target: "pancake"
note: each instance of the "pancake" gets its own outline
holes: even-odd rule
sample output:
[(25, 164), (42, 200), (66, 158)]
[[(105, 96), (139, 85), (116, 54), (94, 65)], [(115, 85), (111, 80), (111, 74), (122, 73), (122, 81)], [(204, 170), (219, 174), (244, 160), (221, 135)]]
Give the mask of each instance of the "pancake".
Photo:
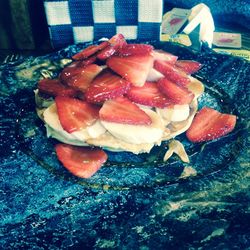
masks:
[[(198, 103), (197, 99), (204, 91), (204, 85), (198, 80), (190, 76), (191, 82), (187, 85), (188, 89), (194, 93), (195, 97), (189, 106), (190, 110), (188, 118), (182, 121), (178, 122), (174, 122), (164, 121), (164, 117), (160, 117), (165, 125), (162, 137), (157, 142), (151, 143), (140, 143), (134, 144), (117, 138), (113, 135), (107, 131), (99, 136), (95, 138), (88, 138), (84, 141), (77, 138), (67, 137), (66, 134), (54, 129), (47, 124), (45, 125), (47, 132), (47, 137), (52, 137), (62, 142), (73, 145), (84, 146), (98, 146), (110, 151), (114, 151), (118, 152), (123, 151), (131, 152), (135, 154), (145, 153), (149, 153), (155, 145), (160, 145), (162, 141), (166, 141), (176, 137), (176, 136), (185, 132), (189, 128), (198, 109)], [(53, 103), (52, 100), (45, 99), (39, 95), (38, 91), (35, 91), (35, 98), (37, 106), (36, 110), (39, 117), (44, 121), (43, 114), (47, 107), (48, 107)]]

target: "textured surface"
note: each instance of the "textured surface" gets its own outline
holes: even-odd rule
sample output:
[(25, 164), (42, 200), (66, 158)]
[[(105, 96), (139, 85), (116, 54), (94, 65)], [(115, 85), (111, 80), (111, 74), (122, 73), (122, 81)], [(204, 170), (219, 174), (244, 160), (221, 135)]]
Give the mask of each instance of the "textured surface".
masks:
[(166, 147), (155, 148), (150, 155), (135, 156), (124, 153), (110, 153), (108, 163), (90, 180), (84, 181), (73, 177), (57, 162), (53, 149), (54, 141), (46, 139), (43, 124), (36, 118), (33, 94), (37, 79), (41, 77), (40, 72), (48, 74), (47, 68), (55, 73), (62, 63), (60, 59), (68, 57), (83, 46), (72, 46), (58, 53), (38, 58), (30, 58), (10, 65), (0, 66), (1, 95), (0, 99), (1, 121), (0, 129), (1, 163), (0, 183), (1, 201), (0, 210), (1, 214), (0, 243), (3, 249), (113, 249), (195, 249), (200, 247), (206, 249), (247, 249), (250, 243), (249, 226), (249, 206), (250, 202), (249, 189), (249, 146), (247, 122), (249, 115), (249, 81), (250, 67), (249, 63), (233, 57), (206, 52), (196, 54), (189, 50), (166, 43), (154, 45), (179, 55), (181, 58), (196, 59), (205, 65), (198, 74), (206, 85), (206, 92), (200, 100), (200, 107), (206, 104), (220, 110), (236, 114), (238, 118), (237, 126), (234, 132), (225, 138), (205, 144), (195, 145), (188, 143), (184, 135), (178, 137), (186, 146), (191, 159), (190, 164), (183, 164), (175, 157), (168, 163), (163, 164), (162, 155), (165, 151)]

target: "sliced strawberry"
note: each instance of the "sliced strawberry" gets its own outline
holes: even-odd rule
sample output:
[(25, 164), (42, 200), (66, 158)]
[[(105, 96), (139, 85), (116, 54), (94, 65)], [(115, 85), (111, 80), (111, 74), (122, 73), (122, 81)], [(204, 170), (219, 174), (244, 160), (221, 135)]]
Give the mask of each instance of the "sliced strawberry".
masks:
[(162, 78), (157, 83), (160, 90), (164, 95), (170, 99), (176, 104), (190, 104), (194, 97), (194, 94), (191, 92), (185, 87), (177, 84), (171, 81), (166, 78)]
[(60, 96), (76, 97), (78, 95), (78, 91), (74, 89), (64, 85), (57, 79), (43, 79), (38, 82), (38, 88), (40, 93), (46, 94), (53, 97)]
[(154, 63), (154, 68), (158, 71), (164, 75), (170, 80), (176, 83), (180, 84), (184, 86), (188, 85), (190, 83), (190, 79), (189, 79), (187, 74), (179, 68), (165, 61), (155, 60)]
[(109, 42), (111, 45), (115, 45), (118, 44), (120, 48), (121, 48), (127, 44), (127, 43), (124, 36), (121, 34), (118, 34), (114, 35), (111, 39), (110, 37)]
[(100, 118), (101, 120), (110, 122), (126, 124), (137, 125), (150, 125), (152, 122), (150, 117), (142, 110), (135, 104), (133, 103), (128, 99), (124, 97), (118, 97), (118, 98), (106, 101), (103, 105), (99, 112)]
[(188, 74), (192, 74), (198, 71), (202, 66), (202, 64), (196, 61), (190, 60), (179, 60), (177, 61), (176, 61), (175, 65), (186, 73)]
[(118, 34), (114, 36), (109, 40), (109, 43), (110, 45), (103, 49), (98, 53), (97, 58), (101, 60), (105, 60), (111, 56), (120, 49), (127, 45), (127, 43), (123, 35), (122, 34)]
[(127, 92), (130, 86), (130, 83), (114, 73), (111, 70), (107, 69), (102, 73), (97, 76), (90, 85), (85, 94), (86, 100), (92, 103), (101, 103), (105, 101), (106, 100), (115, 98), (124, 94)]
[(82, 91), (83, 92), (85, 92), (94, 78), (102, 71), (102, 67), (99, 66), (95, 64), (91, 64), (80, 68), (81, 69), (79, 72), (79, 68), (76, 70), (78, 73), (67, 80), (66, 84)]
[(150, 54), (153, 50), (153, 46), (146, 44), (128, 44), (122, 48), (118, 50), (118, 55), (121, 56), (141, 55)]
[(172, 54), (162, 50), (154, 50), (153, 53), (154, 60), (166, 61), (172, 64), (173, 64), (177, 61), (178, 57)]
[(58, 159), (63, 165), (66, 169), (74, 175), (81, 178), (89, 178), (98, 171), (101, 167), (107, 160), (108, 157), (106, 153), (101, 149), (96, 149), (84, 147), (79, 147), (61, 143), (55, 146), (55, 148)]
[(64, 97), (56, 97), (55, 100), (56, 105), (59, 118), (61, 124), (64, 130), (70, 133), (86, 128), (86, 127), (91, 125), (98, 119), (99, 115), (99, 107), (96, 106), (80, 100), (74, 98)]
[(131, 87), (127, 94), (127, 97), (132, 101), (136, 103), (153, 107), (163, 108), (174, 104), (165, 96), (160, 92), (158, 88), (156, 83), (148, 82), (146, 82), (142, 87), (138, 87), (134, 86)]
[(78, 74), (81, 73), (82, 68), (86, 65), (82, 66), (81, 63), (81, 61), (76, 61), (74, 62), (73, 62), (69, 65), (64, 68), (59, 75), (59, 79), (64, 83), (67, 84), (68, 79), (69, 79)]
[(95, 63), (97, 59), (97, 55), (93, 55), (89, 57), (81, 61), (80, 60), (81, 64), (79, 65), (84, 66), (85, 66)]
[(235, 115), (225, 114), (219, 112), (213, 109), (208, 107), (204, 107), (197, 113), (191, 125), (186, 134), (189, 140), (193, 142), (200, 142), (212, 140), (219, 138), (231, 132), (234, 128), (236, 124), (236, 117)]
[(111, 56), (116, 52), (118, 48), (117, 48), (114, 46), (110, 45), (104, 49), (97, 54), (97, 58), (101, 60), (105, 60)]
[(142, 86), (145, 82), (147, 78), (149, 72), (152, 67), (153, 63), (153, 58), (152, 56), (148, 54), (149, 55), (139, 55), (129, 56), (125, 57), (113, 56), (107, 60), (107, 65), (115, 72), (136, 86)]
[(73, 59), (76, 60), (82, 60), (87, 58), (93, 55), (97, 52), (103, 49), (109, 45), (109, 42), (105, 41), (98, 45), (93, 45), (89, 46), (78, 53), (72, 56)]

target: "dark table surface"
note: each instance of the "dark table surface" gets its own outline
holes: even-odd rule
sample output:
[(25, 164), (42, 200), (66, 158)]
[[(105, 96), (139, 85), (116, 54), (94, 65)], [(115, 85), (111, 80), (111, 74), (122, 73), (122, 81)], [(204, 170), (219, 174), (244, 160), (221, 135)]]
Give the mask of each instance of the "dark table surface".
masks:
[[(140, 178), (133, 169), (121, 178), (113, 177), (114, 173), (104, 169), (105, 179), (98, 175), (94, 179), (93, 183), (87, 184), (71, 177), (65, 172), (58, 172), (57, 168), (50, 167), (55, 165), (54, 155), (49, 142), (39, 142), (45, 137), (41, 125), (35, 116), (32, 93), (34, 86), (34, 80), (19, 78), (16, 72), (42, 63), (53, 58), (58, 58), (57, 54), (51, 57), (30, 58), (21, 65), (0, 66), (0, 83), (1, 88), (0, 103), (1, 111), (0, 140), (1, 152), (0, 191), (1, 195), (0, 214), (0, 244), (2, 249), (171, 249), (249, 249), (250, 245), (249, 207), (250, 203), (250, 184), (249, 131), (247, 124), (249, 117), (249, 86), (250, 64), (243, 59), (209, 52), (187, 53), (185, 48), (179, 49), (174, 45), (173, 50), (181, 56), (199, 60), (205, 65), (200, 74), (211, 89), (219, 89), (228, 96), (224, 100), (239, 117), (237, 130), (229, 137), (207, 145), (201, 151), (202, 157), (194, 156), (192, 164), (184, 166), (183, 173), (187, 178), (179, 182), (145, 188), (136, 188)], [(204, 158), (208, 169), (213, 162), (222, 161), (221, 168), (198, 178), (193, 178), (192, 165), (199, 161)], [(111, 185), (95, 185), (104, 182), (120, 183), (132, 181), (137, 184), (132, 188), (115, 188)], [(20, 51), (24, 55), (38, 55), (45, 54), (51, 50), (47, 48), (35, 51)], [(249, 35), (246, 31), (243, 35), (243, 46), (249, 49)], [(216, 156), (216, 150), (223, 153)], [(11, 51), (1, 51), (7, 55)], [(223, 152), (218, 149), (226, 147)], [(67, 56), (68, 50), (62, 54)], [(25, 148), (28, 142), (29, 148)]]

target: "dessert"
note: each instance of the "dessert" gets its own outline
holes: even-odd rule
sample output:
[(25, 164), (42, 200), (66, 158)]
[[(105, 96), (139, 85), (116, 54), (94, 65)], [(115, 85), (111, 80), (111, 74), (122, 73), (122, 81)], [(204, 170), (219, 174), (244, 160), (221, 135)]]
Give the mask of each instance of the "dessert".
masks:
[[(107, 159), (107, 154), (102, 150), (119, 151), (127, 151), (135, 154), (148, 153), (155, 145), (159, 145), (164, 141), (169, 140), (188, 130), (187, 137), (191, 142), (197, 142), (215, 139), (228, 133), (234, 128), (237, 118), (233, 115), (222, 114), (214, 110), (207, 108), (196, 115), (198, 108), (198, 97), (205, 91), (202, 83), (190, 75), (201, 69), (201, 64), (195, 61), (179, 60), (176, 56), (164, 51), (154, 49), (150, 44), (128, 44), (121, 34), (117, 34), (108, 41), (87, 47), (72, 57), (74, 61), (63, 69), (56, 79), (43, 79), (39, 81), (38, 88), (35, 92), (38, 116), (44, 121), (48, 137), (53, 137), (61, 142), (56, 147), (56, 152), (59, 160), (73, 174), (83, 178), (88, 178), (96, 172)], [(183, 147), (171, 141), (175, 148), (168, 155), (178, 152), (188, 161)], [(170, 157), (166, 155), (165, 160)]]

